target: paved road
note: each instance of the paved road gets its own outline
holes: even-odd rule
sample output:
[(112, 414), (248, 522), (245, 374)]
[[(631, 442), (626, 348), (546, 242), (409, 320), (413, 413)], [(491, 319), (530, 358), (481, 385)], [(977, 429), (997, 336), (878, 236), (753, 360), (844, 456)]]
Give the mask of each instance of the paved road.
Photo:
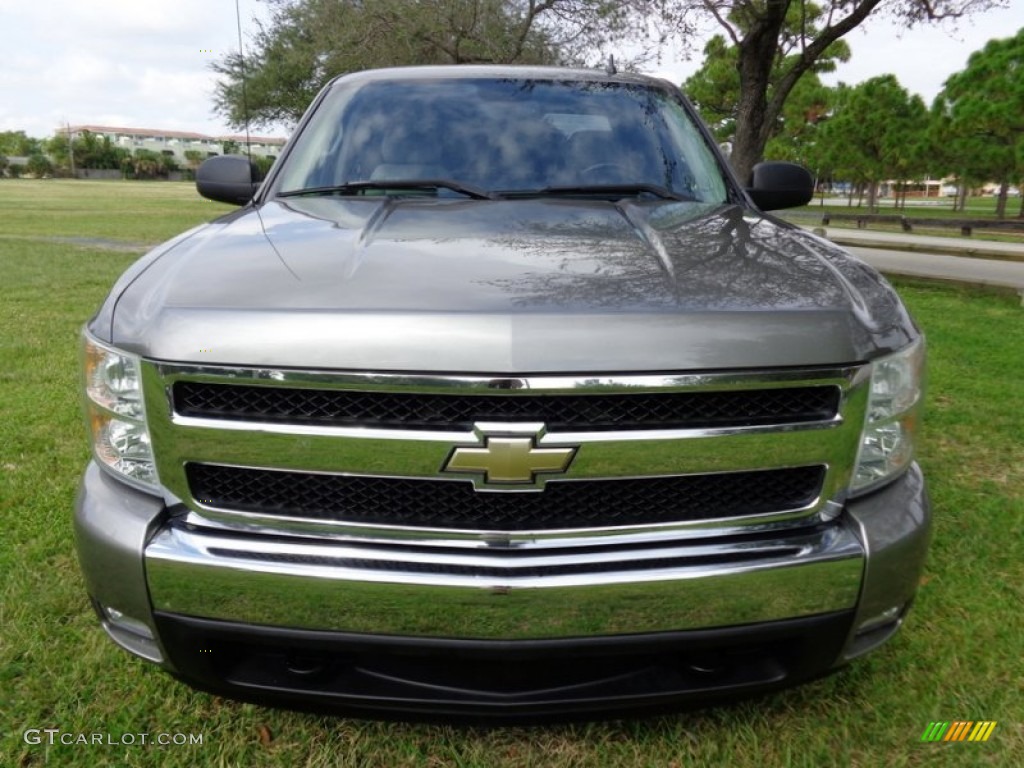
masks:
[(969, 255), (1014, 257), (1024, 260), (1024, 244), (981, 240), (968, 237), (945, 237), (833, 227), (825, 228), (827, 237), (842, 245), (877, 248), (906, 250), (918, 252), (958, 254)]
[[(829, 228), (826, 236), (847, 248), (858, 257), (885, 273), (889, 274), (945, 280), (975, 285), (989, 285), (1010, 288), (1019, 291), (1024, 302), (1024, 244), (972, 240), (968, 238), (947, 238), (895, 233), (885, 233), (837, 228)], [(1002, 259), (978, 257), (979, 254), (1000, 255)], [(1013, 255), (1023, 261), (1005, 260)]]
[(853, 254), (885, 273), (889, 274), (947, 280), (976, 285), (988, 285), (1012, 288), (1020, 292), (1024, 301), (1024, 263), (919, 252), (911, 252), (847, 246)]

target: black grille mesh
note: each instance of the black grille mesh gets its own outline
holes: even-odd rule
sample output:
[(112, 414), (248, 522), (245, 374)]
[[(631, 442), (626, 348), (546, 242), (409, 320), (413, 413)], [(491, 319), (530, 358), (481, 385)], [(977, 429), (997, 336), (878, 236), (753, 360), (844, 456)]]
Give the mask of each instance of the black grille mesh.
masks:
[(832, 419), (836, 415), (840, 394), (837, 386), (822, 386), (707, 392), (657, 392), (577, 395), (571, 394), (521, 394), (479, 395), (306, 389), (180, 381), (173, 386), (174, 410), (185, 416), (232, 420), (411, 429), (470, 429), (474, 422), (544, 422), (549, 430), (569, 429), (586, 430), (723, 427), (799, 423)]
[(285, 517), (299, 517), (360, 524), (479, 530), (546, 530), (681, 522), (773, 513), (807, 506), (819, 495), (825, 467), (817, 466), (688, 476), (549, 482), (542, 492), (477, 492), (469, 482), (334, 475), (190, 463), (186, 468), (192, 496), (208, 506)]

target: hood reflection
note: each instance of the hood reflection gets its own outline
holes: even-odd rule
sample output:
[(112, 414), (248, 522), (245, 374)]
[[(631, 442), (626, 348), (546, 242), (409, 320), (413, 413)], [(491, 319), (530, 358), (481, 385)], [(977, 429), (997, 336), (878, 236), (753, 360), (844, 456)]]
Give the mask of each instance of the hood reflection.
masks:
[(398, 307), (411, 310), (551, 311), (646, 311), (850, 308), (877, 301), (893, 309), (877, 281), (866, 281), (844, 253), (764, 218), (745, 217), (738, 207), (676, 202), (640, 203), (566, 200), (466, 201), (310, 198), (270, 204), (262, 210), (267, 235), (292, 270), (325, 304), (362, 308)]

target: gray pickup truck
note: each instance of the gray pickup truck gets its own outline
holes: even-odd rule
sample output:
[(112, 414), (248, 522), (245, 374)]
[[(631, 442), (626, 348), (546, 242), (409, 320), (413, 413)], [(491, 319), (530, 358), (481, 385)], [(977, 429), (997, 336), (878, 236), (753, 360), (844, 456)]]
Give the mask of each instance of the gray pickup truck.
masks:
[(337, 78), (319, 94), (265, 181), (245, 157), (213, 157), (198, 172), (199, 192), (243, 207), (155, 248), (125, 272), (83, 332), (84, 401), (93, 453), (75, 507), (77, 547), (86, 585), (103, 627), (117, 644), (196, 687), (236, 698), (382, 717), (544, 719), (690, 706), (777, 688), (821, 675), (880, 645), (899, 628), (913, 599), (928, 545), (930, 513), (922, 475), (913, 458), (923, 388), (924, 340), (893, 290), (875, 271), (829, 243), (762, 213), (808, 201), (811, 177), (796, 165), (764, 163), (741, 185), (682, 95), (666, 82), (633, 75), (545, 68), (453, 67), (370, 71)]

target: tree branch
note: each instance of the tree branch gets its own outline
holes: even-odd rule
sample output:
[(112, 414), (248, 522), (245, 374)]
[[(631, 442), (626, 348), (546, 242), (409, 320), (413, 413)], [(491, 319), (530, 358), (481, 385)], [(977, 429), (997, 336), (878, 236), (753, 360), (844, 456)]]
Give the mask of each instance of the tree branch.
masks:
[(724, 29), (735, 46), (740, 47), (740, 39), (735, 28), (721, 13), (717, 3), (710, 0), (702, 0), (704, 7), (711, 13), (722, 28)]
[(533, 0), (529, 0), (526, 16), (521, 24), (514, 49), (514, 58), (518, 59), (521, 55), (530, 31), (538, 15), (539, 14), (552, 9), (558, 0), (548, 0), (538, 3)]
[(768, 109), (768, 114), (779, 114), (786, 99), (801, 76), (813, 67), (829, 46), (862, 23), (883, 0), (861, 0), (849, 14), (834, 24), (823, 28), (814, 41), (807, 46), (775, 85)]

